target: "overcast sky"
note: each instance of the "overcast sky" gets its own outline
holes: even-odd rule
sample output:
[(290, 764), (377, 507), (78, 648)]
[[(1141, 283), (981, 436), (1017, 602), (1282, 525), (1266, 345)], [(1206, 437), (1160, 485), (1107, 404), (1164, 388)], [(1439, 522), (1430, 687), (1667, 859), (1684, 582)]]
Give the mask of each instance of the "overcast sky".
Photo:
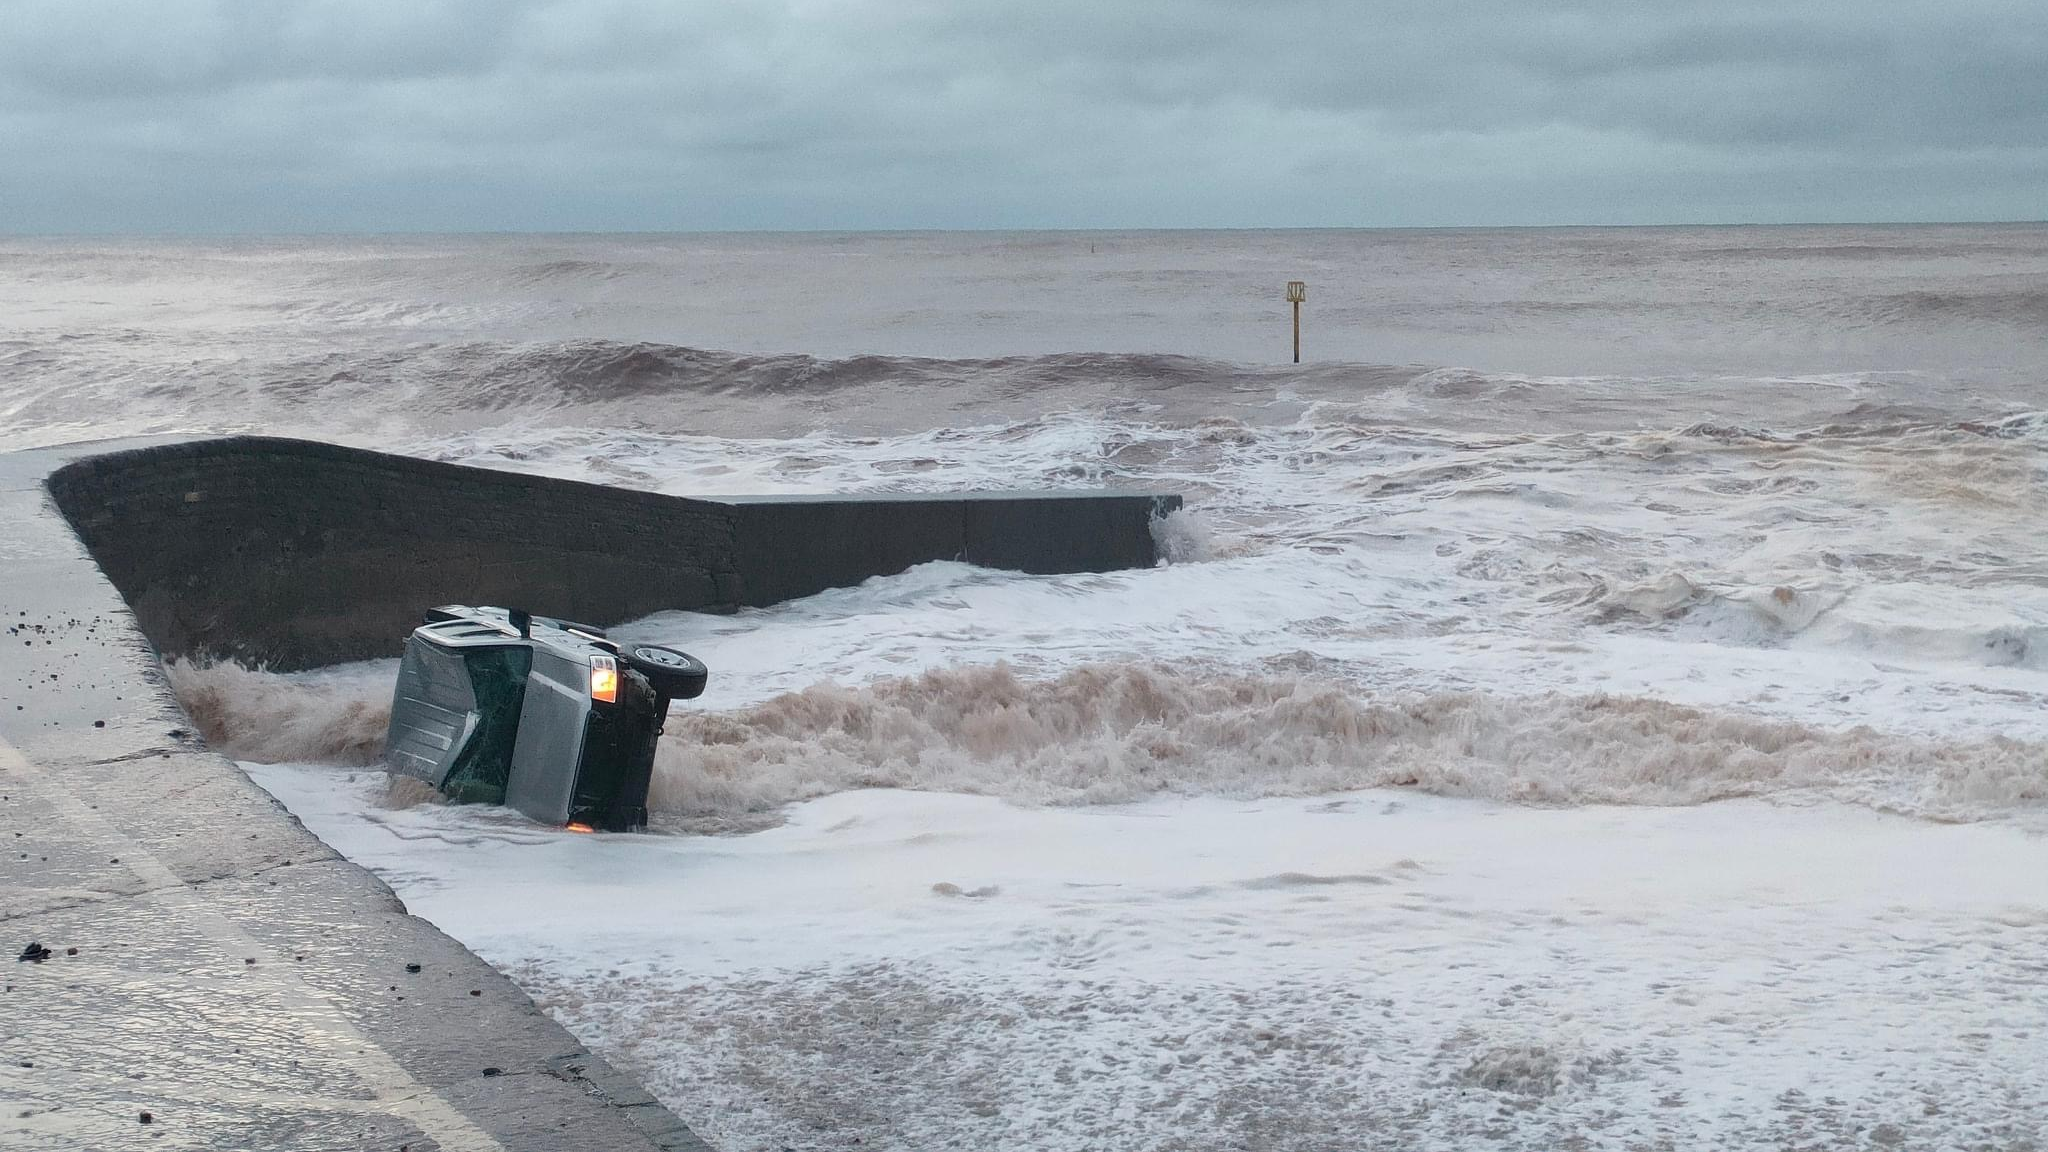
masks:
[(0, 231), (223, 231), (1003, 227), (1340, 226), (2048, 218), (2048, 0), (707, 0), (0, 0)]

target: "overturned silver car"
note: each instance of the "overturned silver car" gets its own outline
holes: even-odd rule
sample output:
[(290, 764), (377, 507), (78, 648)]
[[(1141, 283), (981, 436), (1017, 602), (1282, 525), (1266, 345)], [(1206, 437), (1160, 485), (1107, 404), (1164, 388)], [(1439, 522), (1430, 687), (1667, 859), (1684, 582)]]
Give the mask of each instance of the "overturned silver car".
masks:
[(671, 700), (701, 696), (709, 676), (703, 664), (684, 652), (656, 645), (619, 645), (598, 628), (497, 607), (448, 606), (432, 610), (407, 641), (394, 695), (386, 753), (390, 769), (425, 781), (456, 802), (502, 803), (544, 824), (621, 831), (643, 826), (655, 747)]

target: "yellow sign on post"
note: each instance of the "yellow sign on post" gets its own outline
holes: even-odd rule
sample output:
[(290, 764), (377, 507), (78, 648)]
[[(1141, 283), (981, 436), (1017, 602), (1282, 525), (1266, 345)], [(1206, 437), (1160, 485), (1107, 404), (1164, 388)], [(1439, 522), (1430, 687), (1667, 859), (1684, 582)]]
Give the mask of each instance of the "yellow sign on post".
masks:
[(1293, 305), (1294, 363), (1300, 363), (1300, 328), (1301, 306), (1306, 297), (1305, 281), (1288, 281), (1286, 288), (1286, 299)]

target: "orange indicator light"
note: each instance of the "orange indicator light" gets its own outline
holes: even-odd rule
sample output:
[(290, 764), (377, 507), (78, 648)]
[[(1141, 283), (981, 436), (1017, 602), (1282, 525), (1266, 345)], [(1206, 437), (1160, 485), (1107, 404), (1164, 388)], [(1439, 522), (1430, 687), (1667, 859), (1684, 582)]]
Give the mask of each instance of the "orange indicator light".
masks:
[(595, 656), (591, 658), (590, 677), (590, 695), (593, 700), (606, 703), (616, 703), (619, 689), (619, 676), (615, 659), (608, 656)]

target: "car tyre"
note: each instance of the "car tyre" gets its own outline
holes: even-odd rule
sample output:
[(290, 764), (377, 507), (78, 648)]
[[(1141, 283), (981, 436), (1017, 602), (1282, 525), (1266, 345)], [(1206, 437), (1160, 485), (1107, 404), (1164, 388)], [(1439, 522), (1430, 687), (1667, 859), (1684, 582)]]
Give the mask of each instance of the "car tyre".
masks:
[(680, 650), (658, 645), (635, 645), (622, 649), (628, 667), (643, 675), (660, 695), (668, 699), (692, 699), (702, 695), (708, 680), (708, 671), (702, 662)]

